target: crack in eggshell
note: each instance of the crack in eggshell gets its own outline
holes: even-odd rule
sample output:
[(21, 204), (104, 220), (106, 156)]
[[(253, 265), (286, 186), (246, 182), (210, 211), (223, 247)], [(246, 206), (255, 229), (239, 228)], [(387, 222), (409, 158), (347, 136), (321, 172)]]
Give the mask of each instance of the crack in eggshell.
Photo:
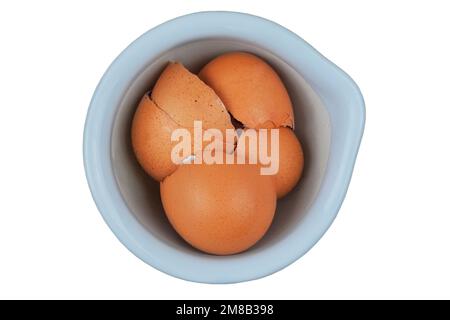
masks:
[(170, 152), (172, 147), (171, 134), (178, 126), (159, 108), (156, 105), (147, 94), (141, 99), (132, 122), (131, 135), (132, 144), (137, 160), (145, 171), (156, 180), (160, 181), (166, 176), (176, 170), (176, 165), (171, 161)]
[[(193, 134), (194, 127), (185, 127), (182, 125), (176, 122), (165, 110), (158, 106), (158, 104), (154, 102), (151, 98), (147, 92), (147, 97), (153, 102), (156, 108), (157, 108), (163, 113), (177, 126), (181, 129), (186, 129), (190, 131), (192, 138)], [(227, 153), (231, 153), (236, 148), (237, 142), (237, 137), (235, 134), (234, 142), (231, 144), (227, 142), (227, 140), (224, 141), (225, 147), (225, 149)], [(209, 141), (205, 142), (204, 140), (203, 145), (207, 144), (205, 145), (207, 146), (202, 146), (202, 150), (193, 150), (190, 156), (187, 156), (183, 161), (190, 157), (195, 156), (196, 153), (200, 151), (209, 150), (208, 148), (209, 144), (215, 142), (213, 141)], [(194, 145), (193, 141), (191, 144)]]
[(195, 120), (201, 120), (204, 129), (215, 128), (220, 130), (233, 129), (230, 116), (225, 106), (219, 96), (196, 75), (187, 70), (181, 63), (171, 61), (161, 74), (154, 87), (151, 96), (152, 100), (172, 118), (176, 123), (185, 128), (193, 128), (193, 124)]
[[(133, 120), (132, 131), (132, 140), (134, 151), (139, 162), (146, 172), (156, 180), (162, 181), (168, 176), (174, 173), (177, 169), (187, 158), (195, 156), (200, 152), (211, 149), (210, 145), (215, 141), (202, 141), (200, 149), (196, 148), (195, 143), (192, 139), (194, 127), (186, 127), (174, 120), (172, 116), (152, 99), (150, 92), (147, 92), (141, 100)], [(174, 163), (170, 157), (171, 151), (175, 143), (171, 139), (171, 133), (177, 129), (185, 129), (189, 131), (191, 135), (191, 151), (189, 156), (185, 157), (181, 163)], [(224, 139), (222, 148), (228, 153), (233, 153), (237, 143), (237, 137), (231, 145)]]
[(157, 104), (151, 97), (151, 93), (150, 91), (146, 93), (146, 97), (150, 100), (152, 101), (156, 108), (157, 108), (163, 113), (175, 124), (179, 127), (183, 127), (174, 119), (173, 119), (169, 113), (168, 113)]
[(288, 127), (292, 129), (295, 129), (295, 123), (293, 118), (290, 114), (286, 114), (286, 118), (280, 123), (279, 127)]

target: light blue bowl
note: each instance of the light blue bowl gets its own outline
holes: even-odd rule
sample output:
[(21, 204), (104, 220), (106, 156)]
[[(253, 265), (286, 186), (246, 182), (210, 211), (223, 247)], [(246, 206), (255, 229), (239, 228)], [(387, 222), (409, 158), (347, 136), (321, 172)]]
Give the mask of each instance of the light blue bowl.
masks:
[[(321, 238), (335, 218), (347, 191), (364, 128), (365, 110), (363, 98), (357, 86), (348, 75), (324, 57), (294, 33), (268, 20), (245, 14), (230, 12), (203, 12), (180, 17), (165, 23), (147, 32), (125, 49), (107, 70), (95, 91), (86, 120), (84, 136), (84, 161), (87, 179), (95, 202), (105, 221), (121, 242), (141, 260), (166, 273), (186, 280), (209, 283), (230, 283), (256, 279), (280, 270), (301, 257)], [(139, 99), (152, 85), (168, 60), (179, 60), (195, 73), (210, 59), (221, 53), (235, 50), (249, 51), (261, 56), (277, 70), (287, 87), (294, 104), (296, 119), (296, 133), (303, 143), (305, 154), (305, 175), (291, 194), (278, 203), (276, 218), (267, 235), (254, 247), (241, 254), (221, 257), (204, 254), (187, 245), (172, 229), (165, 217), (159, 198), (158, 184), (147, 177), (137, 164), (130, 146), (129, 132), (131, 119)]]

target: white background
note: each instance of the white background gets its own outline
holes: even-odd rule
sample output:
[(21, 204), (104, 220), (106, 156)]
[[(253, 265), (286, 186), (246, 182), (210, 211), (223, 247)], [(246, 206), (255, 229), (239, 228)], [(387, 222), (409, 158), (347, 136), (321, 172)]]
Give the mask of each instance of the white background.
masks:
[[(450, 10), (446, 1), (254, 1), (148, 0), (141, 1), (1, 1), (0, 8), (0, 137), (1, 145), (0, 190), (0, 298), (256, 298), (450, 298), (450, 32)], [(132, 41), (145, 31), (173, 17), (201, 10), (230, 10), (247, 12), (274, 20), (297, 33), (352, 76), (363, 92), (367, 109), (366, 129), (348, 195), (336, 220), (326, 235), (306, 256), (282, 271), (260, 280), (234, 285), (210, 285), (190, 283), (167, 276), (143, 263), (120, 244), (103, 221), (91, 198), (84, 175), (82, 156), (82, 133), (87, 108), (96, 84), (111, 61)]]

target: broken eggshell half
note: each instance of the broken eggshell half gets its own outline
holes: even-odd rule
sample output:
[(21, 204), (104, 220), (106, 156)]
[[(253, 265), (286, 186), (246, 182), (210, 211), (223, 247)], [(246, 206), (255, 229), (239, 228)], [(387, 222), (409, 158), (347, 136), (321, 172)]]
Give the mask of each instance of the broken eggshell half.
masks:
[[(222, 133), (222, 137), (226, 137), (226, 129), (234, 130), (230, 117), (219, 97), (195, 75), (191, 73), (179, 63), (171, 62), (163, 71), (150, 94), (145, 94), (138, 106), (132, 122), (131, 135), (132, 145), (138, 161), (145, 171), (153, 178), (158, 181), (173, 173), (181, 162), (174, 162), (171, 154), (178, 141), (172, 140), (172, 133), (179, 128), (189, 131), (191, 137), (194, 137), (194, 121), (201, 121), (202, 125), (201, 133), (203, 136), (203, 129), (217, 129)], [(221, 147), (228, 152), (233, 152), (235, 144), (224, 141), (202, 141), (201, 145), (197, 146), (192, 138), (191, 143), (192, 153), (183, 155), (183, 159), (196, 154), (212, 146), (212, 142)]]

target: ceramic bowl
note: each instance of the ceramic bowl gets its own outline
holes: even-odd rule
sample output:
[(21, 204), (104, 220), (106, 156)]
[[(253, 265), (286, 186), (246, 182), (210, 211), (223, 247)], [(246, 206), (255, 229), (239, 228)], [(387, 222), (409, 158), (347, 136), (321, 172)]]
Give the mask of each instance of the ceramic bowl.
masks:
[[(192, 281), (208, 283), (231, 283), (256, 279), (278, 271), (300, 258), (321, 238), (335, 218), (347, 191), (363, 131), (365, 119), (364, 101), (358, 87), (350, 77), (295, 34), (274, 22), (256, 16), (232, 12), (202, 12), (176, 18), (148, 31), (128, 46), (108, 68), (95, 91), (89, 109), (84, 130), (84, 160), (86, 175), (93, 198), (105, 221), (120, 241), (140, 259), (157, 269), (173, 276)], [(304, 176), (296, 188), (285, 198), (278, 202), (276, 217), (269, 231), (260, 242), (246, 252), (228, 256), (217, 256), (205, 254), (186, 244), (171, 227), (162, 208), (159, 193), (159, 185), (146, 175), (135, 160), (130, 143), (130, 127), (133, 114), (142, 95), (152, 87), (161, 71), (170, 60), (180, 61), (192, 71), (197, 72), (206, 62), (222, 53), (235, 50), (251, 52), (268, 61), (281, 76), (293, 101), (296, 124), (295, 131), (304, 146), (305, 160)]]

